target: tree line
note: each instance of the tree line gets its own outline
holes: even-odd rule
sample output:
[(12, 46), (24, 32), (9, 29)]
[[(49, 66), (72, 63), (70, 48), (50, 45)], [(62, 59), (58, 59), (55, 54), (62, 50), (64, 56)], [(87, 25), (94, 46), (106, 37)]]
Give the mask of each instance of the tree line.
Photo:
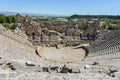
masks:
[(69, 17), (70, 18), (102, 18), (115, 19), (120, 19), (120, 15), (81, 15), (75, 14)]
[(13, 15), (11, 16), (7, 16), (3, 14), (0, 14), (0, 24), (2, 24), (5, 28), (10, 29), (15, 29), (16, 28), (17, 18), (17, 17)]

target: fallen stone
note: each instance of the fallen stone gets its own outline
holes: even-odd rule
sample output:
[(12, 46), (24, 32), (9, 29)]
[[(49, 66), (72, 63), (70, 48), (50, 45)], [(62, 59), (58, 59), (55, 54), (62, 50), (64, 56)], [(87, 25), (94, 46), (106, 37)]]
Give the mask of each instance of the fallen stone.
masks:
[(34, 66), (36, 65), (30, 62), (26, 62), (26, 66)]

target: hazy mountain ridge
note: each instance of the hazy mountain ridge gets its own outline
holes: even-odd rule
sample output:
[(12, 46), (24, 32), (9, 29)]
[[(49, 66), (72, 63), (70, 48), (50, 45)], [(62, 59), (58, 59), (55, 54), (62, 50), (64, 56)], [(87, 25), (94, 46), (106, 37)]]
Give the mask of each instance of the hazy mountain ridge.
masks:
[[(65, 16), (63, 15), (50, 14), (47, 14), (35, 13), (19, 13), (24, 16), (26, 15), (31, 16)], [(14, 12), (4, 11), (0, 11), (0, 14), (11, 15), (15, 15), (20, 12)]]

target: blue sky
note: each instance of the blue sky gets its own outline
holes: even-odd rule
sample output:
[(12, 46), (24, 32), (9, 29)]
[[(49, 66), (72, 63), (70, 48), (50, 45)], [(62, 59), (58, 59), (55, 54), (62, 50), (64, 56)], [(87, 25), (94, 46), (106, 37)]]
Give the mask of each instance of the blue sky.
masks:
[(35, 13), (48, 14), (65, 15), (79, 14), (86, 15), (120, 15), (120, 0), (1, 0), (0, 3), (0, 11), (5, 11), (16, 12)]

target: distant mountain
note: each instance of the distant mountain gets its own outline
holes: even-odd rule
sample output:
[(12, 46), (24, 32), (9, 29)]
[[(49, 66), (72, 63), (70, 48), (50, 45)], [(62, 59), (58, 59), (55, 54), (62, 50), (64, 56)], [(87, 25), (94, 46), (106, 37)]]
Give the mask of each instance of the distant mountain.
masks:
[[(56, 16), (54, 17), (59, 16), (64, 16), (62, 15), (49, 14), (45, 14), (33, 13), (20, 13), (21, 15), (26, 16), (26, 15), (31, 16)], [(12, 12), (4, 11), (0, 11), (0, 14), (9, 15), (16, 15), (18, 13), (16, 12)]]
[(9, 15), (16, 15), (18, 13), (14, 12), (10, 12), (4, 11), (0, 11), (0, 14)]

